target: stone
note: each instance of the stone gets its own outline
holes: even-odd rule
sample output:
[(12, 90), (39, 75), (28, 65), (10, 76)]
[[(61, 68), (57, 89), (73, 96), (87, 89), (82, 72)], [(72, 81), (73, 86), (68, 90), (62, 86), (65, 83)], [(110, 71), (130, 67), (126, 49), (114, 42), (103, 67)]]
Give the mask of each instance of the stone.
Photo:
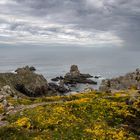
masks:
[(4, 95), (6, 97), (7, 96), (11, 96), (15, 93), (14, 92), (9, 85), (5, 85), (7, 86), (3, 86), (0, 90), (0, 95)]
[(101, 76), (94, 76), (95, 79), (97, 79), (101, 78)]
[(78, 76), (80, 75), (80, 72), (77, 65), (72, 65), (70, 69), (70, 72), (71, 76), (75, 76), (73, 77)]
[(49, 90), (56, 92), (57, 92), (61, 93), (59, 94), (69, 92), (69, 89), (67, 88), (62, 84), (58, 85), (54, 83), (50, 83), (48, 84), (49, 86)]
[(15, 72), (17, 72), (17, 74), (25, 74), (31, 72), (32, 72), (29, 66), (24, 66), (26, 67), (16, 69)]
[(4, 99), (2, 103), (4, 107), (7, 107), (8, 105), (8, 103), (6, 99)]
[(33, 97), (41, 96), (47, 94), (48, 89), (48, 85), (47, 80), (42, 76), (44, 75), (40, 75), (33, 72), (33, 68), (34, 70), (35, 68), (27, 66), (26, 67), (20, 68), (17, 70), (16, 69), (17, 73), (18, 81), (17, 80), (15, 86), (16, 90), (17, 90), (22, 93), (28, 96)]
[(99, 89), (103, 91), (106, 90), (110, 89), (111, 90), (121, 90), (132, 89), (139, 90), (140, 88), (140, 70), (138, 69), (136, 69), (136, 71), (129, 73), (126, 74), (126, 75), (115, 78), (103, 80), (99, 88)]
[(93, 77), (89, 74), (84, 74), (80, 73), (80, 72), (77, 65), (72, 65), (70, 69), (70, 72), (65, 75), (64, 78), (64, 82), (66, 85), (69, 84), (73, 84), (82, 83), (86, 84), (87, 83), (92, 84), (96, 84), (98, 83), (92, 80), (87, 78), (91, 78)]
[(28, 68), (31, 69), (29, 70), (33, 72), (36, 71), (36, 68), (32, 66)]
[(64, 81), (62, 80), (60, 80), (59, 85), (60, 87), (64, 87)]
[(51, 81), (57, 82), (64, 79), (61, 75), (60, 77), (52, 78)]
[(9, 108), (8, 106), (6, 110), (9, 111), (14, 109), (14, 106), (9, 106)]
[(48, 88), (48, 84), (46, 79), (42, 75), (34, 73), (34, 70), (35, 68), (27, 66), (26, 66), (22, 68), (18, 68), (16, 71), (16, 73), (0, 73), (0, 90), (1, 88), (0, 94), (4, 94), (14, 96), (20, 93), (22, 93), (21, 96), (25, 95), (31, 97), (36, 97), (44, 95), (47, 95)]
[(4, 95), (0, 95), (0, 101), (1, 103), (4, 99), (5, 98)]

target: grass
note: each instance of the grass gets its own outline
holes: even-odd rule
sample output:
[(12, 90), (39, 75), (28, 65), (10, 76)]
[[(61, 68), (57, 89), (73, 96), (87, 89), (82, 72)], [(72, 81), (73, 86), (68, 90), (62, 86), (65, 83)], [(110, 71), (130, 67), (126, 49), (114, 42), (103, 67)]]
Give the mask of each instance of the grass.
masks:
[(21, 104), (32, 104), (41, 102), (60, 101), (60, 100), (65, 101), (61, 104), (55, 103), (57, 104), (51, 104), (43, 106), (39, 106), (33, 109), (27, 109), (21, 112), (16, 113), (15, 115), (11, 115), (7, 116), (7, 120), (10, 122), (9, 125), (0, 128), (0, 138), (3, 140), (35, 140), (113, 140), (137, 140), (140, 133), (140, 127), (139, 129), (140, 123), (139, 119), (140, 117), (140, 100), (136, 100), (132, 105), (128, 105), (126, 101), (130, 97), (131, 92), (117, 92), (111, 96), (110, 94), (93, 91), (93, 92), (77, 94), (78, 95), (65, 96), (61, 96), (47, 97), (32, 99), (19, 99), (15, 102), (13, 101), (16, 105)]

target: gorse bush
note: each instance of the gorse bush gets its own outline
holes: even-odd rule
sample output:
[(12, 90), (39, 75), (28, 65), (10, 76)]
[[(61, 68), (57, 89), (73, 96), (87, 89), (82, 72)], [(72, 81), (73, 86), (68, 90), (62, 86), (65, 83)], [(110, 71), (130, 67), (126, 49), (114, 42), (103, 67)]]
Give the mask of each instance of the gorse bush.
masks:
[[(49, 98), (49, 101), (57, 101), (61, 100), (66, 101), (62, 103), (48, 104), (50, 105), (41, 106), (31, 109), (27, 109), (21, 112), (16, 113), (15, 115), (11, 115), (6, 118), (10, 123), (5, 127), (0, 128), (0, 135), (1, 139), (12, 140), (14, 139), (21, 140), (31, 139), (36, 140), (113, 140), (136, 140), (140, 134), (139, 126), (140, 124), (139, 120), (140, 116), (140, 102), (138, 98), (134, 103), (130, 105), (126, 102), (126, 98), (130, 93), (123, 93), (125, 97), (118, 93), (111, 96), (105, 93), (88, 92), (90, 93), (78, 94), (73, 96), (51, 97), (46, 97), (46, 102)], [(33, 103), (42, 101), (38, 99)], [(45, 96), (43, 100), (45, 102)], [(123, 101), (122, 98), (125, 98)], [(134, 123), (137, 122), (137, 124)]]

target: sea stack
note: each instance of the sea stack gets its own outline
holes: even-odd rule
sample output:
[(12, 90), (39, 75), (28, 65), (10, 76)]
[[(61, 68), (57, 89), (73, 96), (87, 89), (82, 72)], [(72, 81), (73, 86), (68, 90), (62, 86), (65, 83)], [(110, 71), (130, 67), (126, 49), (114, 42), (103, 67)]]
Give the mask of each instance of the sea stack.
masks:
[(64, 83), (67, 84), (75, 84), (79, 83), (88, 84), (96, 84), (98, 83), (94, 81), (88, 78), (90, 78), (94, 77), (89, 74), (84, 74), (80, 73), (80, 70), (79, 70), (77, 65), (73, 65), (70, 67), (70, 72), (65, 74), (67, 75), (64, 76)]

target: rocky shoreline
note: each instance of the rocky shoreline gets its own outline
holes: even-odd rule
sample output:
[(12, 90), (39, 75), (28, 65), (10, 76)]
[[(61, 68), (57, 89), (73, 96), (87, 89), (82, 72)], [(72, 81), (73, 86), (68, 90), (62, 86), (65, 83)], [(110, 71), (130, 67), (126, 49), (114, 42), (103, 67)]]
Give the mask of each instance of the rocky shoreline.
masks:
[[(14, 99), (16, 99), (24, 97), (38, 97), (64, 95), (68, 95), (73, 92), (72, 90), (74, 87), (75, 89), (78, 84), (89, 85), (97, 85), (97, 82), (91, 79), (92, 78), (94, 77), (89, 74), (84, 74), (80, 72), (77, 65), (73, 65), (70, 67), (70, 71), (63, 76), (60, 76), (53, 78), (51, 82), (49, 82), (43, 77), (45, 76), (36, 73), (36, 68), (32, 67), (26, 66), (22, 68), (18, 68), (15, 72), (16, 73), (0, 73), (0, 102), (7, 108), (5, 109), (10, 109), (12, 108), (11, 104), (8, 103), (6, 99), (9, 95), (10, 96)], [(140, 89), (140, 71), (138, 68), (137, 70), (133, 72), (117, 78), (109, 79), (102, 80), (101, 84), (98, 90), (100, 91), (113, 93), (112, 92), (114, 91), (134, 89), (139, 91)], [(88, 91), (94, 90), (96, 89), (90, 88), (86, 88), (83, 90)], [(95, 76), (94, 78), (96, 77), (97, 79), (100, 78)]]
[(71, 91), (71, 87), (73, 87), (77, 85), (78, 83), (87, 84), (96, 84), (98, 83), (90, 79), (92, 76), (89, 74), (83, 74), (79, 72), (78, 66), (74, 65), (72, 65), (70, 69), (70, 72), (66, 73), (64, 77), (60, 76), (52, 79), (52, 82), (48, 83), (47, 79), (44, 78), (44, 76), (36, 73), (36, 68), (32, 67), (26, 66), (22, 68), (17, 68), (19, 69), (15, 70), (15, 73), (0, 73), (0, 89), (4, 87), (5, 86), (9, 86), (17, 95), (21, 96), (36, 97), (43, 96), (47, 96), (62, 95), (66, 93)]
[(32, 66), (31, 67), (27, 66), (24, 66), (26, 67), (16, 69), (14, 73), (0, 73), (0, 105), (2, 105), (3, 106), (5, 111), (8, 112), (14, 109), (14, 106), (10, 103), (9, 103), (7, 99), (10, 97), (10, 98), (15, 100), (25, 98), (32, 98), (48, 96), (66, 95), (66, 93), (68, 93), (72, 91), (72, 88), (78, 86), (76, 85), (80, 83), (83, 84), (96, 84), (98, 83), (88, 78), (94, 77), (89, 74), (83, 74), (79, 72), (78, 66), (74, 65), (72, 65), (70, 69), (70, 72), (66, 73), (64, 77), (60, 76), (55, 78), (53, 78), (51, 82), (48, 82), (47, 79), (44, 78), (44, 76), (36, 73), (36, 68)]
[[(85, 74), (81, 73), (76, 65), (72, 65), (69, 72), (63, 76), (59, 76), (55, 78), (54, 77), (50, 83), (44, 77), (44, 76), (36, 73), (36, 68), (27, 66), (15, 70), (15, 73), (0, 73), (0, 127), (5, 127), (10, 125), (10, 120), (9, 122), (8, 117), (17, 113), (22, 117), (24, 110), (27, 110), (51, 105), (51, 110), (56, 105), (63, 105), (67, 102), (68, 103), (72, 103), (74, 108), (76, 102), (86, 102), (87, 98), (90, 105), (92, 100), (95, 100), (92, 102), (93, 106), (93, 112), (96, 108), (96, 102), (100, 102), (101, 109), (105, 100), (108, 102), (106, 102), (109, 106), (109, 110), (113, 108), (110, 105), (114, 99), (114, 103), (116, 103), (118, 111), (125, 106), (132, 108), (137, 102), (139, 103), (140, 98), (140, 70), (138, 69), (133, 72), (117, 78), (103, 80), (98, 90), (88, 88), (83, 92), (81, 94), (68, 96), (62, 96), (64, 95), (68, 95), (72, 88), (77, 86), (77, 84), (84, 84), (84, 85), (88, 84), (95, 85), (98, 83), (91, 79), (90, 78), (94, 77), (89, 74)], [(126, 118), (130, 122), (129, 125), (131, 128), (133, 127), (132, 131), (139, 132), (139, 105), (132, 111), (135, 111), (136, 117)], [(124, 101), (120, 109), (118, 105), (122, 103)], [(60, 96), (54, 96), (58, 94)], [(91, 115), (91, 109), (90, 111), (90, 117)], [(114, 104), (111, 105), (114, 107)], [(85, 113), (88, 110), (86, 109)], [(100, 77), (96, 77), (97, 79)], [(100, 108), (98, 111), (100, 112)], [(89, 105), (90, 110), (91, 108)], [(49, 113), (51, 112), (46, 112)]]
[(117, 77), (115, 78), (102, 80), (102, 82), (99, 89), (101, 91), (105, 91), (120, 90), (130, 90), (128, 89), (140, 90), (140, 69), (137, 69), (133, 72), (125, 74), (127, 75)]

